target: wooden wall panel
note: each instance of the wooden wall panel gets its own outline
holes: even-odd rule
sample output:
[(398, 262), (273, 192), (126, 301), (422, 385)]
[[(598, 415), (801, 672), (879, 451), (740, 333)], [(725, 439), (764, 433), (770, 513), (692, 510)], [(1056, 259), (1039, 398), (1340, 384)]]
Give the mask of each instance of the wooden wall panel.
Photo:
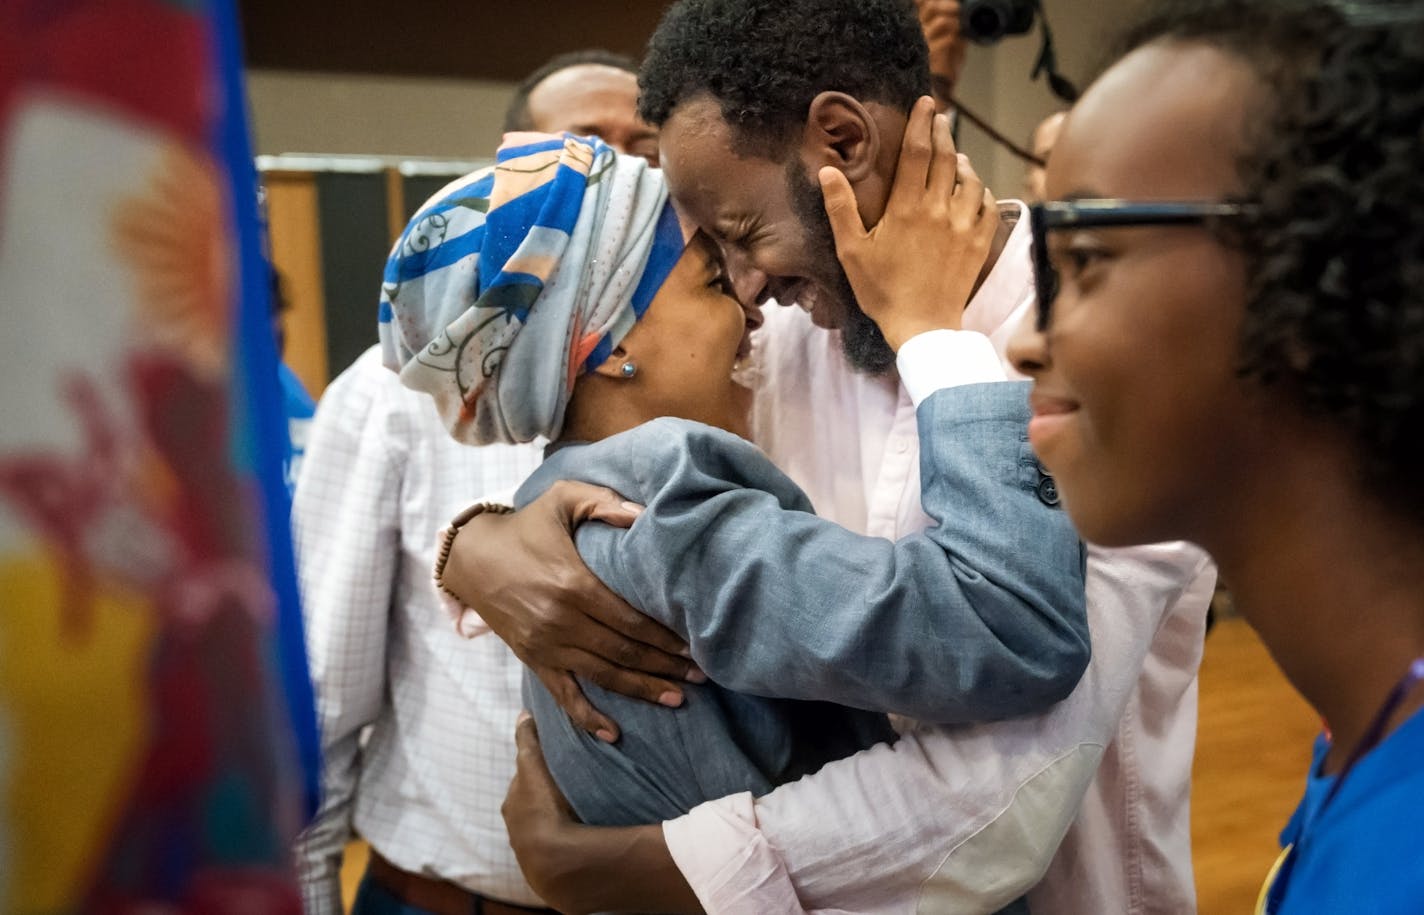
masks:
[(267, 211), (273, 261), (283, 277), (285, 292), (290, 306), (284, 321), (286, 344), (285, 360), (314, 397), (319, 397), (329, 380), (320, 223), (315, 177), (308, 173), (286, 172), (268, 172), (261, 176), (267, 190)]

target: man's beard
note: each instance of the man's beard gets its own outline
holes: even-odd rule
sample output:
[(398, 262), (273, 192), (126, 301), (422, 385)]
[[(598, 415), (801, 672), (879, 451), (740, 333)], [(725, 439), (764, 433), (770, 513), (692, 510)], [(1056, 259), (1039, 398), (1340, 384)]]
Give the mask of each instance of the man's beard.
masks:
[(803, 164), (793, 155), (786, 168), (792, 209), (805, 229), (807, 242), (821, 275), (830, 279), (831, 286), (821, 291), (840, 301), (845, 307), (840, 329), (842, 350), (853, 369), (867, 374), (882, 375), (894, 365), (896, 357), (877, 325), (861, 309), (843, 267), (835, 255), (834, 236), (825, 210), (821, 189), (806, 177)]

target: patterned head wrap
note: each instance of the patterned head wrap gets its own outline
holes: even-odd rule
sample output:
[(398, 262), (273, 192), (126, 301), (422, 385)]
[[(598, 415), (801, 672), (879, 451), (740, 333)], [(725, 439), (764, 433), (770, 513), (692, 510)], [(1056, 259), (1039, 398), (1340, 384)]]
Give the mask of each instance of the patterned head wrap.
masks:
[(577, 376), (602, 364), (643, 313), (686, 247), (686, 238), (670, 202), (663, 175), (640, 158), (618, 155), (599, 139), (517, 133), (506, 135), (493, 167), (461, 178), (441, 190), (418, 211), (395, 246), (386, 266), (380, 305), (379, 327), (384, 359), (407, 387), (431, 394), (452, 437), (470, 444), (529, 442), (537, 437), (557, 438)]

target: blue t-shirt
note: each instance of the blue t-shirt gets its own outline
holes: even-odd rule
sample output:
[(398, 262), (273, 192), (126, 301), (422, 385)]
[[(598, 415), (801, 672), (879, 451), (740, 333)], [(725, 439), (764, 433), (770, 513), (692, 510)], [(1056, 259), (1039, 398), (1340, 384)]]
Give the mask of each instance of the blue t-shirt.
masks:
[(283, 396), (284, 409), (288, 422), (288, 446), (283, 465), (284, 474), (289, 493), (294, 489), (309, 432), (309, 428), (315, 412), (315, 403), (295, 373), (284, 363), (278, 362), (278, 374)]
[(1294, 844), (1294, 851), (1276, 878), (1269, 915), (1304, 915), (1308, 913), (1375, 913), (1379, 915), (1417, 915), (1424, 912), (1424, 713), (1415, 713), (1353, 767), (1340, 791), (1321, 812), (1320, 808), (1336, 779), (1318, 774), (1330, 745), (1323, 735), (1318, 739), (1304, 797), (1281, 836), (1282, 846)]

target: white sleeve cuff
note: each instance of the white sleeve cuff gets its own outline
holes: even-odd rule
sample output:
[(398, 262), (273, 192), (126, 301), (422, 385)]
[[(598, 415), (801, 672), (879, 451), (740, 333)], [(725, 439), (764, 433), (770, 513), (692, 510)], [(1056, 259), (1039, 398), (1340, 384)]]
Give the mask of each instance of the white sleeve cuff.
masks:
[(753, 797), (744, 792), (699, 805), (683, 817), (663, 822), (663, 833), (670, 855), (707, 912), (722, 915), (785, 915), (804, 912), (783, 862), (758, 828)]
[(999, 355), (986, 335), (973, 331), (940, 329), (919, 334), (902, 345), (897, 356), (897, 366), (901, 380), (916, 408), (933, 393), (944, 388), (969, 384), (1009, 380)]

